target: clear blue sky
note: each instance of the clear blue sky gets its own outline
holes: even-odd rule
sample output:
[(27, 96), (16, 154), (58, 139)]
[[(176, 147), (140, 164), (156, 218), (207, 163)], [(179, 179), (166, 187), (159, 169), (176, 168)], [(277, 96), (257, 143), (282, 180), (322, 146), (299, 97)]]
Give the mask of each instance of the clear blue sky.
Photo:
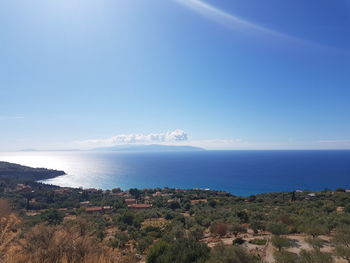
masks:
[(110, 0), (1, 0), (0, 5), (0, 150), (6, 151), (27, 148), (79, 148), (80, 141), (95, 139), (104, 140), (116, 135), (161, 133), (178, 129), (184, 130), (188, 136), (188, 144), (202, 145), (211, 148), (304, 148), (350, 148), (350, 0), (298, 0), (202, 0), (126, 0), (122, 1)]

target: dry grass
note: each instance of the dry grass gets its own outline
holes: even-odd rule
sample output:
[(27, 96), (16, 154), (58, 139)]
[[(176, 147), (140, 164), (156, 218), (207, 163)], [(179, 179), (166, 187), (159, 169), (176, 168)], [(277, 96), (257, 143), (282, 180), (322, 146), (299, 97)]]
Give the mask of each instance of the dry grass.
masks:
[(9, 216), (11, 213), (11, 207), (8, 201), (4, 199), (0, 199), (0, 218), (3, 218)]
[(0, 262), (7, 262), (9, 252), (15, 250), (15, 242), (18, 235), (18, 231), (20, 223), (20, 221), (17, 216), (11, 213), (11, 209), (9, 204), (5, 199), (0, 199)]
[(21, 250), (9, 263), (23, 263), (27, 262), (40, 263), (104, 263), (121, 262), (122, 258), (118, 251), (105, 247), (93, 237), (85, 233), (85, 227), (80, 224), (73, 227), (59, 226), (54, 227), (50, 226), (42, 225), (35, 226), (25, 237), (22, 241)]
[(82, 220), (78, 220), (74, 224), (70, 224), (57, 226), (50, 226), (42, 224), (34, 227), (19, 240), (18, 234), (20, 227), (18, 218), (13, 213), (2, 217), (0, 223), (0, 262), (13, 263), (105, 263), (139, 262), (132, 256), (123, 256), (119, 250), (115, 250), (104, 245), (93, 237), (88, 230), (88, 225), (86, 221)]

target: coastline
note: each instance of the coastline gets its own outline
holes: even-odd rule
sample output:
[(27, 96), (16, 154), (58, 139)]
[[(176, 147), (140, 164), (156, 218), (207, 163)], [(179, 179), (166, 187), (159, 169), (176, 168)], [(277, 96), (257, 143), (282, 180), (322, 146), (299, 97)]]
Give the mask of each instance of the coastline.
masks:
[(348, 164), (350, 160), (350, 151), (213, 151), (201, 151), (199, 152), (165, 152), (161, 153), (109, 152), (40, 152), (0, 154), (0, 160), (10, 161), (33, 167), (44, 167), (64, 170), (66, 174), (61, 176), (54, 176), (41, 182), (64, 187), (110, 189), (114, 187), (119, 187), (124, 190), (132, 188), (144, 189), (169, 187), (182, 189), (207, 188), (225, 191), (238, 196), (247, 196), (256, 194), (276, 192), (288, 192), (299, 189), (308, 189), (312, 191), (320, 191), (325, 189), (348, 188), (350, 184), (350, 168)]

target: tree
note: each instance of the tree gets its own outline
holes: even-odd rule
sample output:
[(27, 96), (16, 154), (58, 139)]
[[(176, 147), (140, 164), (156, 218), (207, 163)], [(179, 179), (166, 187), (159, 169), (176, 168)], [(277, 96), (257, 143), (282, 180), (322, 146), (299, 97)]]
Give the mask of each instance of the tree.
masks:
[(294, 191), (293, 190), (291, 200), (292, 202), (296, 201), (296, 192)]
[(209, 248), (204, 244), (197, 241), (193, 239), (182, 238), (174, 241), (170, 243), (165, 243), (164, 241), (160, 241), (155, 244), (151, 247), (147, 256), (146, 262), (149, 263), (204, 263), (209, 256)]
[(129, 241), (129, 237), (126, 233), (122, 232), (118, 232), (115, 236), (115, 238), (112, 242), (112, 246), (116, 248), (116, 247), (121, 248), (123, 248), (128, 241)]
[(167, 243), (163, 241), (159, 241), (153, 245), (150, 249), (147, 255), (146, 262), (149, 263), (155, 263), (160, 262), (158, 263), (162, 262), (159, 260), (169, 247), (168, 243)]
[(43, 221), (47, 221), (49, 225), (57, 225), (61, 223), (63, 221), (64, 217), (64, 213), (55, 209), (50, 209), (50, 210), (43, 212), (40, 216)]
[(324, 244), (324, 240), (321, 239), (317, 237), (307, 237), (309, 238), (305, 238), (305, 241), (316, 250), (320, 250), (318, 249), (322, 248), (323, 244)]
[(275, 262), (278, 263), (295, 263), (299, 262), (299, 258), (297, 254), (291, 252), (280, 250), (282, 251), (275, 251), (274, 256)]
[(208, 202), (209, 206), (210, 206), (214, 208), (217, 206), (217, 202), (214, 200), (212, 199)]
[(260, 262), (259, 259), (248, 253), (244, 248), (235, 246), (233, 247), (226, 247), (222, 245), (212, 249), (210, 256), (206, 263), (255, 263)]
[(337, 187), (336, 192), (346, 192), (346, 189), (342, 188), (338, 188)]
[(284, 237), (274, 235), (271, 239), (272, 244), (277, 248), (280, 252), (282, 248), (286, 247), (290, 247), (291, 245), (291, 244), (290, 240)]
[(333, 263), (334, 261), (334, 260), (331, 254), (327, 253), (324, 253), (319, 250), (314, 250), (310, 251), (302, 250), (300, 253), (300, 263)]
[(175, 201), (173, 202), (171, 202), (168, 204), (169, 208), (173, 210), (178, 209), (181, 207), (179, 202)]
[(272, 233), (274, 235), (281, 235), (286, 234), (288, 233), (288, 229), (286, 225), (285, 224), (273, 223), (268, 225), (268, 231)]
[(336, 246), (336, 255), (350, 262), (350, 231), (349, 227), (343, 227), (338, 229), (333, 240)]
[(190, 230), (191, 237), (192, 237), (197, 240), (201, 240), (199, 239), (203, 238), (203, 233), (205, 228), (202, 227), (198, 225), (193, 226)]
[(236, 238), (238, 234), (241, 233), (246, 233), (247, 231), (247, 229), (241, 225), (237, 224), (233, 224), (235, 225), (230, 226), (230, 230), (235, 236)]
[(134, 221), (135, 217), (131, 212), (128, 212), (124, 213), (121, 217), (121, 221), (126, 224), (128, 225), (132, 225)]
[(253, 230), (255, 233), (258, 233), (259, 230), (265, 230), (266, 228), (265, 222), (256, 220), (257, 221), (252, 221), (250, 224), (250, 226)]
[(325, 234), (329, 232), (327, 227), (323, 224), (315, 222), (311, 223), (310, 223), (304, 226), (304, 231), (305, 233), (310, 235), (315, 238), (316, 237), (320, 235)]
[(242, 223), (247, 223), (249, 222), (249, 218), (248, 214), (244, 211), (241, 211), (237, 213), (237, 217), (239, 218)]
[(337, 256), (342, 258), (346, 260), (348, 261), (346, 262), (350, 262), (350, 249), (348, 247), (342, 246), (336, 246), (336, 254)]
[(285, 225), (289, 226), (293, 224), (294, 222), (294, 220), (289, 216), (291, 215), (282, 214), (284, 215), (282, 215), (278, 217), (278, 221)]
[(241, 245), (245, 243), (245, 240), (240, 237), (239, 237), (235, 239), (234, 239), (232, 243), (234, 245)]
[(112, 191), (112, 193), (120, 193), (121, 191), (121, 189), (119, 188), (113, 188)]
[(139, 190), (135, 188), (131, 188), (129, 191), (130, 194), (136, 199), (138, 199), (141, 195), (141, 194), (140, 190)]
[(153, 240), (151, 237), (147, 236), (143, 238), (142, 237), (139, 241), (138, 239), (137, 245), (137, 249), (140, 253), (144, 253), (145, 250), (152, 244)]
[(345, 206), (344, 211), (344, 212), (349, 213), (350, 213), (350, 204), (349, 204)]

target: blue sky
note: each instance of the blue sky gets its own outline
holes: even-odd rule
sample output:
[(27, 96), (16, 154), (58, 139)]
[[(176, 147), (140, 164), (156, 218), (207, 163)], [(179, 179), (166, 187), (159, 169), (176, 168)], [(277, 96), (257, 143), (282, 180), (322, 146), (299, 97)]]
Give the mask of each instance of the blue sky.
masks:
[[(190, 144), (213, 149), (293, 149), (350, 148), (350, 1), (298, 0), (205, 0), (149, 0), (145, 1), (87, 0), (1, 0), (0, 5), (0, 150), (7, 151), (28, 148), (48, 149), (59, 148), (82, 148), (117, 143), (112, 138), (142, 138), (136, 143), (159, 142), (151, 136), (157, 134), (163, 144)], [(173, 132), (187, 135), (185, 139), (177, 140)]]

